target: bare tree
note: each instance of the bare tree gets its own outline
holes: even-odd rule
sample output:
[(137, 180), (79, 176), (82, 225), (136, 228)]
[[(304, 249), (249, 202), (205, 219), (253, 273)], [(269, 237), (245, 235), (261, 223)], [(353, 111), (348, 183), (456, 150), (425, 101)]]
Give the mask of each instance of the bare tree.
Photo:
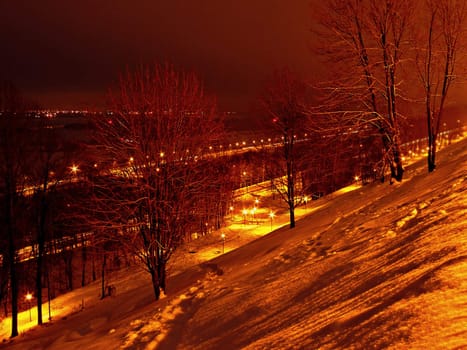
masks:
[(176, 71), (171, 64), (150, 66), (141, 67), (133, 73), (129, 71), (121, 77), (119, 87), (110, 94), (112, 113), (105, 118), (95, 120), (99, 129), (97, 139), (107, 163), (113, 164), (109, 172), (97, 178), (93, 186), (95, 211), (104, 227), (139, 258), (150, 274), (156, 299), (160, 298), (160, 290), (166, 290), (166, 263), (187, 233), (192, 213), (196, 208), (198, 198), (205, 196), (210, 189), (206, 176), (211, 155), (209, 147), (221, 137), (222, 123), (216, 113), (214, 99), (205, 94), (202, 84), (195, 74)]
[(401, 93), (402, 80), (398, 78), (398, 68), (407, 45), (407, 35), (413, 10), (413, 2), (406, 0), (393, 0), (381, 2), (376, 0), (331, 0), (322, 3), (322, 8), (319, 14), (321, 40), (319, 52), (331, 59), (333, 79), (325, 84), (330, 94), (321, 113), (338, 116), (342, 121), (343, 129), (351, 126), (359, 128), (364, 125), (370, 125), (381, 135), (385, 151), (385, 158), (390, 167), (392, 178), (401, 181), (403, 176), (403, 167), (400, 148), (400, 132), (398, 103)]
[(306, 129), (308, 117), (306, 111), (310, 108), (307, 108), (306, 93), (307, 91), (306, 84), (298, 79), (287, 69), (283, 69), (275, 72), (272, 80), (267, 88), (262, 98), (262, 103), (265, 110), (272, 120), (273, 129), (280, 137), (282, 155), (274, 158), (275, 152), (272, 151), (271, 165), (279, 166), (273, 171), (277, 176), (275, 182), (275, 187), (278, 192), (287, 205), (289, 212), (290, 228), (295, 227), (295, 208), (299, 202), (297, 202), (297, 192), (302, 188), (300, 180), (300, 174), (304, 161), (303, 155), (299, 156), (297, 141), (297, 134)]
[(428, 153), (427, 160), (429, 173), (433, 171), (436, 165), (437, 140), (449, 90), (456, 76), (457, 59), (463, 33), (466, 11), (466, 0), (444, 0), (440, 1), (426, 0), (423, 13), (427, 15), (419, 28), (419, 36), (415, 37), (416, 57), (416, 62), (420, 80), (423, 86), (428, 136)]

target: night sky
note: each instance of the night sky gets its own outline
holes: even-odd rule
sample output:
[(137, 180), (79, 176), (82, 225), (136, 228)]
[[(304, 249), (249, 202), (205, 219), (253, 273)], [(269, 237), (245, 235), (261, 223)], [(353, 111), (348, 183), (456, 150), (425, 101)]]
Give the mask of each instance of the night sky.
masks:
[(207, 90), (218, 95), (220, 109), (246, 111), (257, 96), (264, 81), (275, 69), (286, 65), (305, 76), (310, 74), (313, 64), (313, 55), (309, 49), (311, 37), (311, 11), (310, 0), (56, 0), (6, 0), (0, 2), (0, 80), (11, 80), (27, 95), (39, 102), (41, 106), (51, 108), (103, 108), (105, 104), (105, 94), (125, 68), (145, 63), (170, 61), (183, 68), (196, 71), (205, 82)]

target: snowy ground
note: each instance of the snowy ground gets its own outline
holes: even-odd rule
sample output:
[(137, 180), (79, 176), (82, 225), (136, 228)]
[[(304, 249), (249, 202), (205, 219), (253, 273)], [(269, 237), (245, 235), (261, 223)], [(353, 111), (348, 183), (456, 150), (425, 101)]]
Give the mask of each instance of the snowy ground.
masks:
[[(284, 226), (269, 234), (271, 222), (267, 215), (274, 204), (265, 200), (258, 215), (259, 223), (244, 224), (241, 217), (232, 216), (232, 225), (222, 231), (227, 235), (222, 255), (222, 241), (214, 235), (208, 246), (204, 247), (195, 242), (174, 263), (169, 281), (168, 296), (155, 303), (147, 274), (133, 269), (112, 277), (117, 290), (116, 296), (99, 301), (99, 285), (95, 284), (57, 298), (52, 305), (52, 322), (24, 333), (15, 339), (0, 343), (0, 348), (17, 349), (237, 349), (241, 348), (254, 349), (467, 349), (467, 139), (440, 151), (438, 169), (428, 176), (424, 160), (407, 168), (405, 180), (400, 185), (376, 184), (337, 193), (308, 204), (307, 208), (301, 208), (297, 216), (304, 216), (293, 231)], [(274, 229), (287, 222), (285, 215), (277, 212), (272, 224)], [(29, 312), (21, 314), (22, 330), (28, 327)], [(0, 328), (0, 338), (8, 336), (8, 325), (4, 321)]]

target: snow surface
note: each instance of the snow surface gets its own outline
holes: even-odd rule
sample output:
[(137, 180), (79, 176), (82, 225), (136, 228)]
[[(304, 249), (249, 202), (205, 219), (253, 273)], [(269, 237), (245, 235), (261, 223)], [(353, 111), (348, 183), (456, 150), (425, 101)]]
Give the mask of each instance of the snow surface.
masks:
[[(116, 289), (116, 296), (99, 300), (99, 284), (94, 284), (57, 298), (52, 305), (52, 322), (25, 332), (13, 340), (5, 339), (0, 348), (19, 349), (347, 349), (467, 349), (467, 139), (440, 151), (438, 169), (428, 176), (424, 159), (406, 169), (406, 178), (400, 185), (376, 184), (344, 190), (311, 203), (297, 212), (299, 219), (296, 229), (282, 227), (269, 234), (271, 222), (259, 214), (259, 224), (236, 224), (222, 230), (227, 236), (223, 255), (219, 239), (212, 239), (211, 244), (204, 247), (195, 244), (174, 262), (168, 284), (167, 296), (155, 303), (147, 274), (133, 268), (111, 277)], [(287, 219), (285, 214), (277, 213), (273, 223), (273, 229), (283, 225)], [(21, 330), (28, 329), (29, 313), (25, 312), (20, 315)], [(0, 337), (7, 338), (10, 330), (5, 320), (0, 327)]]

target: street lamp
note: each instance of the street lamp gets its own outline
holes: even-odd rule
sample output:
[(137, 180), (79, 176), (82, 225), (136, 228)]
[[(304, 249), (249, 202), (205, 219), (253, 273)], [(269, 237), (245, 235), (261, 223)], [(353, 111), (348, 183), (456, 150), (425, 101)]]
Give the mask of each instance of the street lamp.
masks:
[(272, 233), (272, 225), (273, 219), (275, 216), (274, 212), (271, 211), (269, 214), (270, 219), (270, 223), (271, 231)]
[(253, 217), (253, 221), (257, 221), (256, 220), (255, 214), (257, 209), (256, 207), (253, 207), (251, 211), (251, 213)]
[(222, 242), (222, 254), (224, 254), (225, 242), (225, 234), (223, 233), (221, 234)]
[(79, 167), (76, 165), (72, 165), (70, 168), (71, 172), (73, 175), (74, 176), (76, 176), (79, 170)]
[(306, 196), (304, 196), (305, 209), (307, 209), (307, 207), (308, 197)]
[(247, 209), (243, 209), (242, 213), (243, 215), (243, 223), (245, 226), (246, 222), (246, 215), (248, 214), (248, 210)]
[(27, 299), (29, 311), (30, 321), (32, 321), (31, 309), (31, 305), (32, 295), (31, 293), (27, 293), (25, 297), (26, 301)]

